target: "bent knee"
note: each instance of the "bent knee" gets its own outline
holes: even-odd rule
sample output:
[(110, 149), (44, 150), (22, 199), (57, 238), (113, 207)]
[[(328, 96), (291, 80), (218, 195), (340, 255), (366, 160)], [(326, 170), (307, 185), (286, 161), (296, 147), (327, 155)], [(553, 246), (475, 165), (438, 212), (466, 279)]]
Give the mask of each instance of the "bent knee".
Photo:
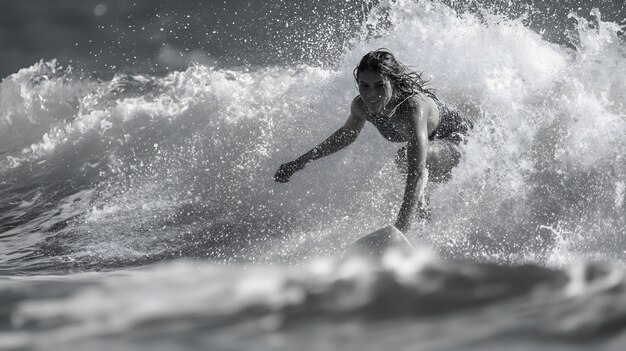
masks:
[(451, 171), (459, 162), (460, 158), (460, 154), (454, 143), (443, 140), (435, 140), (430, 143), (427, 159), (427, 167), (429, 171), (429, 177), (431, 181), (438, 182), (449, 180)]

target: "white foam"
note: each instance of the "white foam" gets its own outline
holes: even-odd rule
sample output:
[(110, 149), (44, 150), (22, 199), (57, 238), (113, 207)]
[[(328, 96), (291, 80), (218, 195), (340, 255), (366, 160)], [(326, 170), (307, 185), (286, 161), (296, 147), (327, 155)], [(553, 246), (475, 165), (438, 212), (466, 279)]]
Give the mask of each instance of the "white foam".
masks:
[[(364, 34), (354, 40), (332, 68), (302, 66), (217, 69), (199, 64), (161, 77), (118, 75), (110, 81), (79, 79), (49, 63), (40, 63), (1, 82), (3, 170), (16, 169), (35, 163), (61, 163), (78, 158), (80, 165), (67, 171), (72, 174), (89, 174), (88, 169), (98, 168), (96, 210), (74, 223), (77, 232), (91, 233), (75, 241), (75, 249), (86, 247), (102, 253), (110, 243), (142, 254), (172, 250), (186, 241), (186, 236), (223, 223), (234, 224), (239, 234), (262, 241), (258, 254), (264, 259), (335, 254), (360, 235), (393, 222), (401, 201), (404, 178), (392, 164), (397, 145), (386, 142), (369, 125), (350, 149), (308, 165), (285, 185), (270, 180), (277, 167), (309, 150), (343, 124), (356, 91), (351, 72), (364, 52), (380, 47), (390, 48), (398, 58), (430, 78), (439, 97), (475, 120), (475, 130), (461, 150), (464, 157), (447, 184), (431, 187), (432, 221), (425, 227), (416, 226), (410, 237), (423, 235), (448, 255), (502, 261), (542, 260), (549, 257), (555, 238), (542, 228), (556, 225), (576, 233), (572, 248), (581, 255), (604, 254), (621, 258), (623, 253), (618, 250), (624, 219), (617, 205), (615, 184), (626, 174), (623, 157), (626, 152), (623, 88), (626, 79), (623, 43), (617, 37), (615, 24), (599, 21), (596, 30), (579, 18), (580, 43), (576, 51), (549, 43), (518, 21), (489, 16), (460, 15), (440, 3), (424, 1), (383, 1), (363, 24)], [(192, 226), (175, 221), (191, 207), (207, 215)], [(273, 250), (270, 238), (277, 238), (280, 247)], [(156, 238), (172, 239), (165, 247)], [(175, 225), (161, 223), (170, 218)]]

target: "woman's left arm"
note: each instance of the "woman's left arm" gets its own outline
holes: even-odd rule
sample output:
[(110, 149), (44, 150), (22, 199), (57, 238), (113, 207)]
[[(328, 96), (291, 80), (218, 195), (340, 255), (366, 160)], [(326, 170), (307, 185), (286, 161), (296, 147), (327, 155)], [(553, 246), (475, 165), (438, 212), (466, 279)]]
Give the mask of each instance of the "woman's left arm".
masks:
[(400, 231), (405, 232), (410, 228), (410, 223), (417, 206), (421, 207), (424, 206), (424, 190), (428, 177), (428, 173), (426, 167), (426, 161), (428, 148), (427, 114), (422, 105), (416, 100), (420, 98), (408, 99), (410, 115), (411, 131), (407, 146), (407, 151), (408, 171), (403, 200), (395, 225)]

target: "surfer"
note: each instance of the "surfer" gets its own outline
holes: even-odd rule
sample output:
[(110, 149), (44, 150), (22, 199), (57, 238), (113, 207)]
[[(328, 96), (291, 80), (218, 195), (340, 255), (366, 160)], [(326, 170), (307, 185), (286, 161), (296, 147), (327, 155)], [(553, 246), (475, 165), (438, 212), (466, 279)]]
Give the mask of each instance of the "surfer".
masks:
[(460, 156), (458, 146), (471, 127), (471, 123), (439, 101), (430, 89), (425, 88), (425, 82), (419, 74), (409, 69), (395, 58), (392, 53), (384, 49), (379, 49), (365, 55), (353, 72), (358, 87), (359, 95), (352, 100), (349, 116), (344, 125), (323, 142), (295, 160), (281, 165), (273, 178), (278, 182), (287, 182), (294, 173), (304, 168), (307, 163), (339, 151), (355, 141), (366, 121), (372, 123), (383, 137), (392, 142), (407, 143), (398, 151), (396, 162), (401, 171), (407, 175), (403, 200), (394, 226), (404, 233), (408, 230), (414, 213), (418, 212), (418, 217), (424, 218), (426, 214), (425, 187), (428, 180), (440, 182), (449, 178), (452, 168), (458, 164)]

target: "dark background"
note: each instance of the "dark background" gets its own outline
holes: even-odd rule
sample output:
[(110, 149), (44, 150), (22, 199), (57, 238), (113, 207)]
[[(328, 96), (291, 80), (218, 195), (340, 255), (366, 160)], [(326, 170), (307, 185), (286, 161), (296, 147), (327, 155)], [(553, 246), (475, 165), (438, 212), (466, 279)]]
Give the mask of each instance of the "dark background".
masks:
[[(317, 0), (302, 2), (298, 0), (272, 1), (230, 0), (224, 1), (166, 0), (1, 0), (0, 5), (0, 77), (5, 77), (42, 59), (49, 60), (56, 58), (63, 65), (71, 64), (75, 69), (99, 72), (124, 70), (157, 73), (173, 69), (183, 68), (192, 61), (219, 66), (272, 64), (301, 62), (308, 63), (331, 63), (360, 28), (363, 18), (378, 1), (355, 1)], [(625, 23), (626, 9), (625, 0), (526, 0), (517, 2), (498, 0), (466, 1), (442, 0), (459, 11), (477, 12), (481, 8), (512, 17), (527, 13), (527, 24), (550, 41), (569, 46), (567, 31), (573, 28), (575, 20), (567, 17), (571, 11), (588, 18), (592, 7), (600, 8), (603, 20)]]

